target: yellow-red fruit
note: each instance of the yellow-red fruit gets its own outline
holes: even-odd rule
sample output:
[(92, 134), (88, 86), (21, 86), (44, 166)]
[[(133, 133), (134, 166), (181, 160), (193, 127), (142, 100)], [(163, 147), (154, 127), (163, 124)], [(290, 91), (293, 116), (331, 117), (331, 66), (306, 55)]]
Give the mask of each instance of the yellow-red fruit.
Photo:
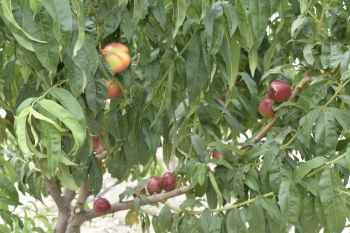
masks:
[(112, 71), (115, 73), (119, 73), (125, 70), (129, 65), (131, 60), (130, 58), (129, 51), (128, 47), (122, 44), (118, 43), (111, 43), (107, 45), (102, 49), (102, 54), (107, 61), (111, 67)]
[(112, 99), (117, 97), (119, 95), (121, 90), (117, 83), (107, 81), (107, 85), (108, 99)]
[(161, 179), (161, 188), (162, 186), (163, 190), (168, 191), (175, 189), (176, 185), (176, 177), (172, 174), (174, 173), (169, 172), (165, 172), (167, 173), (164, 173)]
[(274, 82), (270, 83), (268, 93), (268, 97), (274, 101), (279, 103), (287, 101), (291, 95), (291, 87), (288, 83), (281, 81), (272, 81)]
[(271, 118), (275, 116), (276, 112), (274, 111), (272, 106), (273, 102), (271, 99), (267, 98), (265, 99), (263, 99), (260, 103), (258, 109), (261, 115), (266, 118)]
[(99, 198), (94, 202), (93, 207), (94, 211), (98, 213), (106, 213), (111, 209), (111, 205), (109, 201), (107, 199), (103, 198)]
[(223, 155), (221, 155), (219, 151), (215, 149), (212, 154), (213, 159), (214, 158), (218, 158), (222, 159), (227, 160)]

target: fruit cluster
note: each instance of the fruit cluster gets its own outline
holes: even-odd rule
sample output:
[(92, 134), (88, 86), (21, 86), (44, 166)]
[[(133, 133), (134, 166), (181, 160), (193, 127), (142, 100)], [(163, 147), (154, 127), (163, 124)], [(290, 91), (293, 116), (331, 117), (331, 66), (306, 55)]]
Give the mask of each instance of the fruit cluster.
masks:
[[(122, 44), (118, 43), (110, 43), (105, 46), (102, 50), (102, 55), (106, 60), (110, 66), (112, 71), (115, 73), (119, 73), (125, 70), (129, 65), (131, 61), (131, 60), (128, 47)], [(117, 83), (107, 81), (107, 85), (108, 99), (112, 99), (117, 97), (119, 94), (121, 89)]]
[(273, 81), (269, 86), (268, 94), (268, 98), (263, 99), (260, 103), (258, 109), (261, 115), (266, 118), (270, 118), (274, 117), (276, 113), (273, 108), (273, 102), (281, 103), (282, 102), (288, 101), (291, 95), (292, 90), (290, 85), (288, 83), (281, 81)]
[(146, 188), (147, 188), (147, 192), (151, 195), (154, 193), (161, 193), (163, 189), (165, 191), (170, 191), (176, 188), (176, 178), (173, 173), (169, 172), (165, 172), (162, 177), (152, 176), (148, 180)]

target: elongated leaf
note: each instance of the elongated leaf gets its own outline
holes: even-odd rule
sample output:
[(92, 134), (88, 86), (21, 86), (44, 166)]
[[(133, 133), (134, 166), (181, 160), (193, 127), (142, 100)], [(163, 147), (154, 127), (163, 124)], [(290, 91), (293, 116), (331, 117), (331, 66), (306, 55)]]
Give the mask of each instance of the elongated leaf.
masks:
[(91, 165), (89, 173), (88, 185), (90, 192), (96, 196), (100, 191), (102, 187), (102, 182), (103, 180), (102, 175), (102, 171), (98, 161), (97, 160), (95, 156), (92, 156), (91, 159)]
[(0, 188), (3, 193), (9, 197), (12, 201), (17, 202), (19, 201), (19, 196), (17, 191), (13, 184), (8, 179), (1, 177), (0, 178)]
[(85, 90), (87, 102), (89, 107), (95, 115), (95, 116), (104, 109), (105, 101), (108, 97), (106, 85), (106, 81), (98, 78), (90, 78), (87, 83)]
[(224, 114), (224, 116), (227, 122), (232, 128), (234, 130), (242, 134), (243, 135), (247, 138), (248, 138), (248, 137), (244, 129), (240, 123), (239, 124), (238, 120), (230, 115), (226, 114)]
[(259, 102), (257, 86), (256, 82), (246, 73), (244, 72), (239, 73), (245, 82), (248, 88), (251, 95), (252, 101), (257, 107), (259, 103)]
[(278, 145), (273, 145), (273, 146), (269, 148), (269, 149), (266, 153), (264, 157), (263, 162), (261, 169), (261, 177), (262, 181), (264, 181), (268, 172), (272, 165), (275, 159), (279, 152), (279, 148)]
[(255, 36), (256, 44), (260, 44), (260, 43), (263, 39), (266, 33), (266, 29), (268, 25), (268, 21), (270, 17), (270, 8), (271, 10), (270, 1), (268, 0), (251, 0), (250, 2), (249, 0), (250, 6), (250, 11), (252, 19), (252, 23), (253, 31)]
[(55, 102), (50, 100), (43, 99), (39, 101), (38, 102), (42, 108), (49, 112), (53, 115), (59, 120), (63, 122), (71, 131), (72, 132), (75, 143), (73, 150), (74, 152), (78, 150), (84, 143), (86, 135), (86, 130), (82, 130), (80, 126), (78, 121), (65, 109), (60, 105)]
[(227, 18), (227, 21), (229, 25), (229, 37), (232, 37), (236, 30), (238, 25), (238, 22), (236, 10), (233, 6), (229, 1), (225, 1), (221, 3), (225, 14)]
[(221, 45), (224, 33), (223, 32), (223, 28), (221, 27), (222, 23), (223, 10), (220, 2), (215, 2), (217, 3), (212, 4), (207, 10), (206, 14), (202, 21), (205, 26), (205, 29), (203, 33), (207, 46), (207, 53), (210, 54), (215, 55), (219, 49)]
[(42, 8), (43, 0), (29, 0), (30, 4), (30, 7), (34, 13), (34, 15), (40, 12), (41, 8)]
[(50, 90), (50, 95), (51, 95), (58, 100), (65, 109), (71, 113), (74, 118), (78, 121), (83, 131), (84, 130), (86, 129), (86, 120), (82, 109), (80, 105), (76, 99), (70, 92), (65, 89), (56, 87), (55, 87)]
[(209, 171), (209, 177), (212, 185), (217, 195), (217, 199), (220, 206), (222, 206), (223, 202), (223, 197), (221, 192), (218, 186), (214, 176), (211, 171), (210, 173)]
[(327, 88), (325, 87), (327, 84), (328, 80), (322, 80), (313, 84), (301, 92), (301, 93), (297, 101), (298, 104), (302, 106), (305, 110), (305, 112), (309, 112), (311, 109), (315, 108), (318, 103), (326, 96), (327, 92)]
[(241, 213), (240, 215), (241, 210), (237, 209), (232, 209), (234, 210), (231, 210), (227, 217), (226, 222), (227, 232), (230, 233), (246, 233), (246, 226), (241, 217)]
[[(46, 150), (49, 168), (50, 172), (54, 173), (58, 167), (59, 162), (61, 154), (61, 133), (54, 125), (49, 122), (42, 120), (41, 121), (41, 126), (43, 130), (44, 136), (46, 140)], [(41, 113), (43, 114), (52, 121), (56, 123), (56, 119), (52, 114), (48, 112), (43, 109), (41, 109)]]
[(155, 18), (159, 23), (162, 29), (165, 30), (166, 22), (165, 8), (162, 0), (157, 0), (157, 4), (155, 6), (151, 6), (150, 9), (152, 13)]
[(121, 21), (121, 15), (123, 7), (124, 6), (120, 6), (120, 4), (118, 0), (115, 0), (111, 1), (101, 2), (99, 7), (99, 11), (96, 18), (99, 23), (100, 21), (100, 37), (96, 40), (99, 41), (109, 35), (117, 29)]
[(293, 173), (293, 181), (296, 182), (300, 181), (304, 176), (305, 176), (313, 169), (323, 165), (328, 162), (327, 158), (323, 157), (316, 157), (312, 159), (301, 164), (297, 167), (296, 168)]
[(199, 136), (200, 135), (194, 134), (192, 135), (191, 136), (191, 141), (196, 152), (199, 157), (199, 158), (201, 162), (205, 162), (208, 154), (207, 151), (206, 145), (205, 144)]
[(202, 213), (200, 218), (201, 226), (202, 229), (204, 233), (209, 233), (210, 224), (211, 218), (211, 214), (209, 209), (205, 209)]
[(172, 220), (172, 217), (170, 209), (166, 204), (162, 209), (159, 214), (158, 225), (159, 229), (163, 232), (166, 232), (170, 228)]
[(255, 199), (253, 203), (249, 205), (248, 210), (247, 220), (249, 224), (249, 228), (250, 232), (259, 232), (264, 233), (265, 231), (265, 226), (264, 211), (260, 203), (259, 199)]
[(62, 132), (66, 132), (66, 129), (63, 128), (59, 126), (57, 122), (54, 121), (56, 120), (51, 119), (51, 118), (39, 113), (32, 108), (30, 108), (30, 114), (36, 118), (42, 121), (45, 121), (49, 123), (55, 127), (58, 131)]
[(220, 51), (226, 64), (226, 68), (228, 77), (229, 88), (233, 88), (239, 69), (239, 59), (241, 50), (239, 44), (238, 44), (236, 39), (234, 36), (230, 36), (229, 27), (225, 24), (224, 23), (225, 28), (224, 33), (224, 37)]
[(74, 12), (77, 19), (79, 31), (78, 36), (78, 38), (75, 43), (73, 53), (73, 57), (75, 57), (80, 49), (81, 49), (84, 43), (85, 33), (85, 17), (83, 5), (81, 1), (75, 0), (73, 0), (71, 1), (72, 5), (71, 7), (73, 12)]
[(26, 154), (27, 156), (31, 157), (31, 152), (27, 145), (26, 137), (27, 133), (26, 122), (27, 124), (27, 118), (29, 114), (29, 107), (21, 111), (20, 116), (16, 117), (14, 125), (16, 134), (17, 136), (17, 141), (18, 145), (22, 152)]
[(329, 109), (332, 114), (341, 126), (342, 126), (345, 133), (349, 132), (350, 125), (349, 120), (349, 116), (348, 116), (341, 110), (337, 108), (331, 107)]
[(301, 221), (304, 232), (307, 233), (318, 232), (317, 226), (318, 227), (319, 225), (319, 221), (317, 218), (317, 214), (315, 213), (314, 202), (314, 197), (311, 195), (307, 195), (303, 200), (301, 215)]
[(60, 181), (61, 181), (62, 185), (62, 186), (66, 187), (71, 190), (77, 191), (79, 189), (75, 183), (73, 179), (70, 175), (69, 166), (65, 165), (61, 163), (59, 163), (57, 176)]
[(205, 64), (203, 52), (201, 46), (200, 32), (197, 31), (192, 37), (189, 45), (186, 62), (186, 77), (188, 93), (191, 100), (195, 99), (201, 92), (203, 88), (209, 77), (209, 73)]
[(308, 145), (310, 140), (311, 134), (311, 132), (313, 128), (314, 124), (320, 113), (321, 112), (320, 107), (315, 107), (305, 116), (302, 133), (306, 141), (307, 146)]
[(53, 32), (59, 45), (60, 45), (60, 54), (64, 54), (65, 51), (68, 46), (71, 39), (72, 31), (72, 15), (69, 0), (43, 0), (43, 4), (45, 8), (53, 20)]
[(294, 223), (298, 220), (299, 212), (299, 208), (300, 196), (299, 191), (296, 187), (291, 181), (285, 180), (281, 182), (281, 184), (278, 196), (279, 196), (279, 203), (281, 211), (281, 221), (280, 228), (282, 229), (286, 228), (287, 232), (289, 232), (290, 228), (291, 228), (293, 223)]
[(186, 11), (186, 0), (172, 0), (173, 6), (173, 14), (174, 18), (173, 20), (175, 23), (175, 27), (172, 34), (173, 38), (175, 38), (179, 30), (179, 29), (183, 23), (184, 19), (185, 21)]
[(56, 73), (57, 67), (59, 60), (59, 46), (55, 37), (53, 33), (53, 21), (47, 11), (41, 11), (34, 16), (29, 6), (29, 2), (24, 0), (23, 11), (23, 25), (24, 29), (37, 38), (40, 38), (40, 40), (44, 40), (48, 43), (33, 42), (34, 51), (38, 59), (45, 68), (54, 74)]
[(329, 111), (325, 110), (326, 111), (321, 112), (317, 119), (315, 123), (315, 131), (316, 151), (316, 155), (319, 156), (324, 156), (330, 153), (333, 153), (336, 147), (338, 139), (338, 136), (336, 132), (337, 128), (335, 122), (335, 120), (333, 116)]
[(126, 156), (127, 163), (129, 167), (138, 164), (146, 165), (152, 157), (148, 152), (148, 147), (146, 142), (142, 134), (141, 133), (136, 136), (138, 136), (136, 141), (132, 145), (129, 141), (129, 140), (125, 142), (124, 148)]
[(30, 40), (42, 43), (48, 43), (45, 41), (43, 41), (39, 39), (35, 38), (31, 35), (27, 33), (24, 29), (20, 27), (14, 18), (14, 17), (12, 13), (13, 9), (12, 8), (11, 0), (4, 0), (0, 6), (1, 6), (4, 16), (12, 25), (18, 29)]
[(319, 184), (319, 189), (322, 206), (326, 219), (329, 229), (333, 232), (338, 233), (342, 232), (345, 226), (346, 222), (346, 209), (343, 207), (346, 202), (345, 196), (339, 193), (340, 188), (337, 180), (340, 180), (340, 177), (335, 173), (334, 169), (327, 168), (322, 172)]
[(145, 91), (144, 93), (140, 95), (136, 98), (133, 100), (133, 104), (131, 110), (130, 108), (127, 114), (128, 124), (128, 132), (127, 139), (128, 137), (128, 142), (132, 147), (135, 143), (138, 138), (139, 130), (139, 120), (146, 100), (147, 94)]
[(280, 218), (281, 214), (278, 205), (278, 203), (274, 200), (261, 196), (259, 200), (262, 207), (266, 210), (268, 214), (274, 222), (280, 223)]

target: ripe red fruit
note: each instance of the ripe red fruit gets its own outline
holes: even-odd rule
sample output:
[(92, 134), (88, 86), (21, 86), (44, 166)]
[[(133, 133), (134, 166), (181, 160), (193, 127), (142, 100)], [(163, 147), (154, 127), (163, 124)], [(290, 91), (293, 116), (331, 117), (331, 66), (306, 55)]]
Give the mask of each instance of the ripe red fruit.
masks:
[(281, 81), (274, 81), (269, 85), (268, 96), (269, 98), (278, 103), (287, 101), (291, 95), (291, 87), (288, 83)]
[(148, 192), (151, 196), (154, 193), (161, 193), (162, 189), (161, 182), (161, 178), (156, 176), (151, 176), (148, 181), (146, 187)]
[(274, 111), (272, 107), (273, 101), (271, 99), (267, 98), (265, 99), (263, 99), (260, 103), (258, 109), (261, 115), (266, 118), (270, 118), (274, 117), (276, 112)]
[(108, 99), (112, 99), (118, 96), (119, 95), (121, 90), (117, 83), (107, 81), (107, 85)]
[(111, 67), (111, 68), (114, 73), (118, 73), (124, 71), (129, 65), (131, 60), (130, 58), (129, 51), (128, 47), (122, 44), (118, 43), (111, 43), (107, 45), (102, 49), (102, 54), (107, 61)]
[(94, 202), (93, 207), (94, 211), (98, 213), (104, 213), (108, 212), (111, 208), (111, 204), (110, 203), (107, 199), (103, 198), (99, 198)]
[(212, 154), (212, 157), (215, 158), (220, 158), (226, 160), (227, 160), (222, 154), (221, 155), (219, 151), (215, 149)]
[(176, 178), (173, 173), (169, 172), (165, 172), (167, 173), (164, 173), (161, 179), (161, 187), (164, 189), (162, 190), (169, 191), (175, 189), (176, 185)]

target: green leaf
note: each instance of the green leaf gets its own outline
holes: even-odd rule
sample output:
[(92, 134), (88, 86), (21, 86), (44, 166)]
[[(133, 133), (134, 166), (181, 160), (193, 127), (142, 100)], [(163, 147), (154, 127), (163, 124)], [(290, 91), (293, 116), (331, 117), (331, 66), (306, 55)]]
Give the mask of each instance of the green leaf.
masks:
[(91, 78), (89, 79), (85, 88), (86, 97), (87, 103), (89, 107), (95, 115), (95, 116), (104, 109), (105, 103), (108, 97), (106, 83), (106, 81), (102, 79), (95, 77), (96, 78)]
[(281, 209), (281, 219), (280, 228), (283, 229), (286, 227), (287, 232), (289, 231), (292, 226), (298, 219), (299, 214), (299, 210), (300, 196), (299, 191), (296, 187), (291, 181), (287, 180), (283, 180), (280, 186), (279, 193), (278, 193), (280, 209)]
[(250, 9), (249, 7), (250, 14), (252, 18), (252, 25), (253, 31), (255, 36), (256, 44), (260, 44), (264, 37), (266, 33), (266, 28), (267, 28), (270, 16), (270, 8), (271, 10), (270, 1), (268, 0), (251, 0), (249, 1), (250, 5)]
[(210, 182), (215, 191), (217, 196), (217, 200), (219, 204), (219, 206), (222, 206), (224, 200), (222, 196), (222, 194), (219, 188), (217, 183), (216, 182), (215, 178), (212, 172), (209, 172), (209, 176)]
[[(61, 134), (59, 130), (57, 130), (55, 126), (47, 121), (41, 120), (41, 126), (43, 131), (44, 137), (46, 140), (46, 150), (49, 168), (50, 172), (54, 173), (58, 167), (59, 162), (61, 155)], [(41, 108), (41, 113), (42, 113), (47, 116), (46, 117), (50, 119), (55, 123), (56, 119), (53, 115), (46, 111), (42, 109)]]
[(186, 4), (186, 0), (172, 0), (173, 6), (173, 20), (175, 23), (175, 27), (172, 32), (172, 37), (175, 38), (177, 34), (185, 19), (186, 15), (186, 11), (187, 7)]
[(137, 97), (133, 99), (133, 103), (131, 109), (129, 109), (127, 114), (128, 124), (128, 133), (127, 137), (128, 139), (128, 143), (132, 146), (135, 144), (139, 133), (139, 120), (141, 116), (144, 105), (146, 100), (147, 94), (148, 93), (144, 92)]
[[(60, 46), (60, 54), (64, 54), (65, 51), (68, 46), (71, 39), (72, 31), (72, 15), (70, 5), (68, 0), (44, 0), (43, 4), (45, 8), (53, 20), (53, 34), (54, 34), (57, 41)], [(39, 2), (42, 1), (42, 0), (39, 0)]]
[(305, 112), (309, 112), (311, 109), (315, 108), (322, 99), (324, 99), (327, 93), (327, 89), (326, 87), (329, 80), (325, 79), (314, 83), (301, 92), (301, 93), (297, 101), (297, 103), (303, 107), (305, 111)]
[(234, 209), (229, 212), (229, 213), (226, 220), (226, 224), (227, 232), (230, 233), (246, 233), (246, 227), (245, 223), (242, 219), (241, 214), (242, 210), (236, 209)]
[(220, 233), (221, 231), (221, 227), (222, 219), (219, 214), (217, 214), (213, 216), (210, 221), (211, 224), (210, 225), (209, 232), (212, 233)]
[(225, 2), (221, 2), (224, 12), (227, 18), (227, 21), (229, 25), (229, 37), (232, 37), (236, 30), (238, 25), (237, 20), (238, 22), (236, 10), (233, 6), (229, 1), (223, 1)]
[(60, 105), (55, 102), (50, 100), (43, 99), (39, 101), (38, 102), (42, 108), (49, 112), (59, 120), (65, 124), (71, 131), (72, 132), (75, 143), (74, 148), (73, 146), (73, 151), (77, 151), (84, 143), (86, 135), (85, 130), (81, 129), (81, 128), (78, 121), (65, 109)]
[(222, 26), (221, 28), (222, 22), (223, 10), (220, 2), (216, 2), (210, 6), (209, 7), (203, 19), (202, 18), (202, 22), (205, 26), (205, 29), (202, 34), (206, 42), (207, 48), (207, 53), (213, 55), (215, 55), (218, 51), (221, 45), (223, 38), (224, 32)]
[(39, 39), (34, 38), (34, 37), (29, 34), (21, 27), (18, 24), (14, 18), (14, 15), (11, 13), (13, 12), (12, 5), (12, 0), (5, 0), (1, 2), (2, 4), (0, 5), (2, 9), (4, 16), (13, 26), (21, 31), (28, 39), (41, 43), (47, 43), (46, 41), (42, 41)]
[(200, 221), (201, 227), (204, 233), (209, 233), (210, 224), (211, 220), (211, 216), (212, 217), (209, 209), (206, 208), (204, 211), (203, 210), (200, 217)]
[(316, 157), (312, 159), (300, 164), (300, 165), (296, 167), (296, 168), (293, 172), (293, 180), (294, 182), (298, 182), (302, 179), (313, 169), (321, 166), (328, 162), (327, 158), (323, 157)]
[(329, 228), (332, 232), (337, 233), (337, 232), (341, 233), (345, 227), (346, 221), (346, 209), (343, 207), (346, 202), (345, 196), (338, 191), (342, 188), (339, 186), (340, 180), (339, 175), (335, 173), (334, 169), (327, 168), (322, 172), (319, 184), (319, 189), (322, 206), (326, 219)]
[(249, 90), (252, 100), (253, 104), (257, 106), (258, 106), (259, 102), (259, 97), (258, 93), (257, 86), (256, 82), (250, 77), (250, 75), (244, 72), (239, 73), (245, 82)]
[(58, 167), (58, 171), (57, 176), (59, 180), (60, 180), (63, 187), (67, 187), (68, 189), (77, 191), (80, 188), (78, 188), (70, 174), (69, 168), (70, 167), (62, 163), (59, 163)]
[(319, 227), (319, 221), (315, 212), (314, 203), (314, 197), (311, 195), (306, 195), (303, 200), (302, 203), (301, 218), (301, 222), (304, 232), (308, 233), (315, 232), (319, 232), (318, 225)]
[(1, 192), (2, 192), (10, 198), (10, 200), (14, 202), (18, 202), (19, 200), (19, 196), (17, 191), (13, 184), (8, 179), (1, 177), (0, 178), (0, 188)]
[(259, 200), (262, 207), (266, 210), (268, 215), (270, 216), (273, 221), (280, 223), (280, 217), (281, 215), (280, 210), (278, 206), (278, 204), (276, 200), (274, 200), (261, 196)]
[(234, 130), (242, 134), (243, 135), (247, 138), (248, 138), (248, 137), (245, 130), (242, 126), (238, 121), (238, 120), (230, 115), (226, 114), (224, 114), (224, 116), (227, 122), (232, 128)]
[(201, 162), (205, 162), (208, 154), (206, 146), (202, 140), (199, 136), (198, 134), (192, 134), (191, 136), (191, 140), (193, 147), (198, 155)]
[(34, 15), (35, 15), (40, 12), (41, 8), (42, 8), (43, 0), (29, 0), (30, 6), (30, 7), (34, 13)]
[(97, 158), (95, 156), (91, 156), (91, 165), (89, 173), (88, 186), (91, 193), (96, 196), (100, 191), (102, 187), (103, 178), (102, 177), (102, 171), (98, 161), (97, 162)]
[(319, 115), (321, 111), (320, 107), (315, 107), (309, 112), (307, 114), (304, 119), (304, 123), (302, 125), (303, 127), (302, 132), (304, 137), (306, 141), (305, 140), (306, 145), (308, 145), (311, 137), (311, 132), (314, 126), (315, 122)]
[(224, 37), (221, 48), (220, 48), (219, 52), (221, 53), (226, 64), (226, 70), (228, 78), (228, 82), (230, 89), (232, 89), (236, 80), (239, 70), (239, 64), (240, 60), (239, 59), (241, 50), (239, 44), (238, 44), (236, 39), (234, 36), (230, 36), (229, 27), (225, 24), (224, 23), (225, 28), (224, 33)]
[(266, 72), (270, 69), (272, 64), (271, 64), (273, 56), (274, 56), (277, 49), (276, 48), (279, 42), (279, 40), (275, 40), (270, 46), (269, 48), (266, 52), (263, 59), (263, 67), (265, 72)]
[(165, 205), (162, 209), (159, 214), (158, 222), (158, 226), (161, 231), (164, 232), (165, 232), (170, 229), (170, 228), (172, 221), (172, 216), (170, 208), (166, 205)]
[(249, 231), (252, 232), (259, 232), (264, 233), (265, 231), (265, 226), (264, 211), (260, 203), (259, 199), (256, 198), (253, 203), (250, 204), (248, 208), (247, 220), (249, 224)]
[(96, 40), (99, 41), (103, 39), (115, 31), (118, 27), (121, 21), (121, 15), (123, 7), (124, 6), (120, 6), (120, 2), (118, 0), (115, 0), (111, 1), (101, 2), (99, 6), (99, 11), (96, 17), (96, 21), (99, 22), (99, 27), (100, 33), (99, 38)]
[(349, 132), (350, 124), (349, 120), (349, 116), (341, 110), (338, 108), (333, 107), (329, 107), (329, 109), (332, 114), (338, 122), (342, 127), (344, 131), (344, 133), (348, 133)]
[(17, 142), (19, 147), (23, 153), (30, 157), (31, 157), (31, 151), (28, 147), (26, 139), (27, 132), (27, 128), (26, 126), (27, 122), (27, 118), (29, 114), (29, 108), (31, 107), (28, 107), (21, 111), (19, 116), (17, 117), (16, 117), (14, 125), (16, 134), (17, 136)]
[(83, 131), (86, 129), (86, 120), (82, 109), (80, 105), (74, 96), (70, 92), (65, 89), (56, 87), (54, 87), (49, 92), (51, 96), (52, 96), (59, 101), (64, 108), (78, 121)]
[(53, 20), (47, 11), (42, 11), (34, 16), (29, 6), (29, 2), (24, 0), (23, 11), (23, 25), (24, 29), (37, 38), (44, 40), (48, 43), (33, 42), (34, 51), (38, 59), (45, 68), (54, 74), (56, 73), (57, 67), (59, 60), (59, 46), (55, 37), (53, 33)]
[(336, 133), (337, 127), (335, 123), (335, 120), (333, 116), (329, 111), (325, 110), (325, 111), (321, 112), (318, 117), (315, 123), (315, 130), (316, 152), (316, 156), (325, 156), (328, 154), (333, 153), (336, 147), (338, 140), (338, 134)]
[(136, 142), (132, 145), (129, 141), (129, 140), (125, 142), (124, 147), (125, 154), (127, 155), (126, 157), (127, 163), (129, 167), (139, 164), (146, 165), (152, 158), (152, 156), (148, 153), (149, 149), (145, 140), (142, 134), (140, 133), (139, 132)]
[(166, 21), (165, 8), (162, 0), (157, 0), (157, 4), (155, 6), (151, 6), (150, 9), (153, 15), (157, 21), (160, 25), (163, 30), (167, 29), (166, 28)]
[(270, 169), (274, 161), (280, 150), (279, 151), (279, 146), (274, 144), (274, 145), (269, 148), (266, 153), (264, 157), (261, 169), (261, 177), (262, 181), (264, 181), (268, 172)]
[(194, 100), (201, 92), (209, 77), (209, 73), (206, 66), (202, 49), (201, 42), (200, 33), (198, 30), (191, 38), (187, 52), (186, 67), (186, 79), (188, 92), (190, 100)]
[(77, 19), (79, 31), (78, 34), (78, 38), (76, 42), (75, 43), (72, 57), (75, 57), (80, 49), (81, 49), (84, 43), (85, 33), (85, 25), (86, 21), (85, 19), (84, 8), (82, 2), (77, 0), (72, 0), (71, 3), (71, 8), (75, 15), (75, 16)]

